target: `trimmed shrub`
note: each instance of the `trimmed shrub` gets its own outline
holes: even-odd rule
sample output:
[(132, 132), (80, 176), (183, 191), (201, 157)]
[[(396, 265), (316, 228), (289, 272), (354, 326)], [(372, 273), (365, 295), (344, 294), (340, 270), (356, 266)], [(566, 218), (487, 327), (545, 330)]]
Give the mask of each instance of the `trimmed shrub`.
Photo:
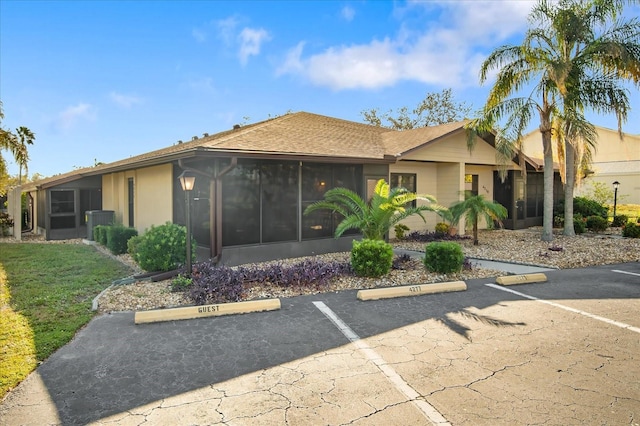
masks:
[(137, 230), (134, 228), (127, 227), (120, 225), (114, 225), (106, 227), (107, 242), (106, 247), (115, 255), (119, 255), (127, 252), (127, 243), (130, 238), (137, 236)]
[(379, 277), (387, 274), (391, 269), (393, 258), (393, 249), (391, 245), (381, 240), (376, 240), (364, 239), (361, 241), (353, 241), (353, 247), (351, 251), (351, 264), (354, 271), (358, 276), (373, 277)]
[(605, 231), (608, 227), (608, 220), (600, 216), (588, 216), (586, 222), (586, 227), (593, 232), (601, 232)]
[(9, 214), (4, 212), (0, 212), (0, 236), (10, 235), (11, 232), (14, 225), (14, 221), (13, 220), (9, 215)]
[(583, 234), (586, 230), (586, 225), (585, 220), (582, 215), (578, 214), (574, 214), (574, 231), (576, 235)]
[(410, 228), (406, 225), (401, 223), (396, 225), (395, 226), (394, 228), (396, 239), (404, 239), (405, 235), (406, 232), (410, 230)]
[(435, 232), (437, 233), (444, 234), (448, 234), (450, 229), (450, 227), (447, 223), (441, 222), (439, 223), (437, 223), (435, 227)]
[(607, 218), (608, 214), (608, 207), (601, 204), (594, 200), (583, 197), (574, 197), (574, 214), (580, 214), (584, 217), (597, 216), (604, 218)]
[(640, 225), (629, 222), (624, 227), (622, 231), (622, 235), (625, 237), (632, 238), (640, 238)]
[(629, 217), (627, 215), (621, 214), (623, 215), (618, 215), (614, 217), (612, 222), (611, 225), (613, 227), (622, 227), (629, 221)]
[(135, 258), (135, 254), (137, 251), (138, 246), (141, 240), (142, 240), (142, 236), (138, 235), (131, 237), (127, 242), (127, 253), (133, 257), (131, 258)]
[(106, 247), (107, 245), (107, 229), (108, 225), (96, 225), (93, 230), (93, 236), (95, 241), (100, 244)]
[(433, 272), (448, 274), (448, 273), (459, 272), (462, 268), (464, 261), (464, 255), (459, 244), (451, 242), (435, 242), (427, 245), (425, 249), (425, 256), (423, 262), (428, 271)]
[[(136, 242), (136, 250), (133, 255), (134, 259), (143, 270), (148, 271), (168, 271), (173, 270), (184, 264), (186, 260), (186, 227), (168, 222), (163, 225), (157, 226), (152, 226), (143, 234), (141, 239)], [(196, 243), (192, 238), (192, 253), (196, 253)]]
[(458, 240), (468, 240), (472, 238), (470, 236), (455, 234), (457, 235), (452, 235), (448, 233), (429, 232), (427, 231), (425, 232), (415, 231), (410, 233), (407, 237), (407, 241), (429, 243), (429, 242), (440, 241), (447, 240), (445, 241)]

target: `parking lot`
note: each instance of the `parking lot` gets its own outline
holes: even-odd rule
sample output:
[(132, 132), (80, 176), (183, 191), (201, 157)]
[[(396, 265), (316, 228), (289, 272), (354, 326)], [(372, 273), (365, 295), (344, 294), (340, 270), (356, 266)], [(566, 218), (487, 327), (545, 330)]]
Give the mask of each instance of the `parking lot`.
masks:
[(68, 345), (56, 353), (4, 400), (0, 410), (1, 425), (34, 424), (217, 424), (240, 425), (272, 424), (449, 425), (586, 425), (640, 425), (640, 263), (631, 263), (582, 269), (547, 272), (548, 282), (502, 287), (490, 279), (467, 281), (467, 291), (362, 302), (352, 291), (284, 299), (279, 311), (151, 324), (133, 325), (133, 312), (98, 316)]

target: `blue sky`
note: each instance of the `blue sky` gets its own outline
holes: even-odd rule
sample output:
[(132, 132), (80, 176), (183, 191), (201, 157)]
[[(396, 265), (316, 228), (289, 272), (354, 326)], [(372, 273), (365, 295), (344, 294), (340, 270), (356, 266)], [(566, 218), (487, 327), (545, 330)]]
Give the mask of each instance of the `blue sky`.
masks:
[[(291, 111), (305, 111), (361, 122), (361, 111), (376, 108), (382, 111), (404, 107), (413, 108), (429, 93), (451, 88), (456, 100), (471, 105), (474, 110), (483, 105), (489, 85), (479, 86), (478, 66), (495, 47), (519, 43), (527, 25), (527, 15), (534, 2), (526, 1), (279, 1), (32, 1), (0, 0), (0, 97), (5, 115), (2, 126), (9, 129), (27, 125), (37, 136), (30, 150), (29, 172), (49, 176), (102, 162), (111, 162), (172, 145), (178, 141), (231, 129), (234, 124), (252, 123)], [(630, 87), (633, 109), (623, 131), (640, 135), (640, 96), (637, 89)], [(615, 118), (608, 116), (593, 116), (594, 124), (616, 128)], [(4, 155), (12, 175), (18, 170), (9, 155)], [(627, 13), (640, 15), (640, 7), (634, 5)]]

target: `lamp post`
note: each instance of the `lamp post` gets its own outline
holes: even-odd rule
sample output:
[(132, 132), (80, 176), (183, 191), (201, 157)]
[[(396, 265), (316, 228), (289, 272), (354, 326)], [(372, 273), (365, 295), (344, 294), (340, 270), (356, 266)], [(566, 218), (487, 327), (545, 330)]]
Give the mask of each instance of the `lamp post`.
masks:
[(193, 189), (195, 184), (195, 174), (189, 170), (185, 170), (178, 178), (185, 193), (186, 211), (186, 275), (190, 278), (192, 267), (192, 259), (191, 230), (190, 198), (190, 193)]
[(614, 191), (614, 205), (613, 216), (614, 222), (616, 217), (617, 201), (617, 194), (620, 183), (618, 181), (614, 181), (613, 183)]

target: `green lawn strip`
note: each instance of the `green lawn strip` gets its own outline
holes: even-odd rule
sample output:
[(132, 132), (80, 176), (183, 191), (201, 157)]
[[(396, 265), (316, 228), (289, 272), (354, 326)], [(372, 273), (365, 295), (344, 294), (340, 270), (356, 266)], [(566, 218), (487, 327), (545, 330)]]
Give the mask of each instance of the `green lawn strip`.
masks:
[(129, 268), (88, 246), (75, 244), (0, 244), (0, 273), (3, 269), (6, 275), (0, 275), (0, 288), (4, 288), (5, 296), (0, 298), (2, 313), (0, 332), (0, 353), (2, 357), (0, 384), (0, 399), (10, 389), (26, 377), (38, 363), (43, 361), (59, 348), (69, 342), (78, 330), (89, 322), (94, 315), (91, 309), (93, 299), (114, 280), (131, 274)]

